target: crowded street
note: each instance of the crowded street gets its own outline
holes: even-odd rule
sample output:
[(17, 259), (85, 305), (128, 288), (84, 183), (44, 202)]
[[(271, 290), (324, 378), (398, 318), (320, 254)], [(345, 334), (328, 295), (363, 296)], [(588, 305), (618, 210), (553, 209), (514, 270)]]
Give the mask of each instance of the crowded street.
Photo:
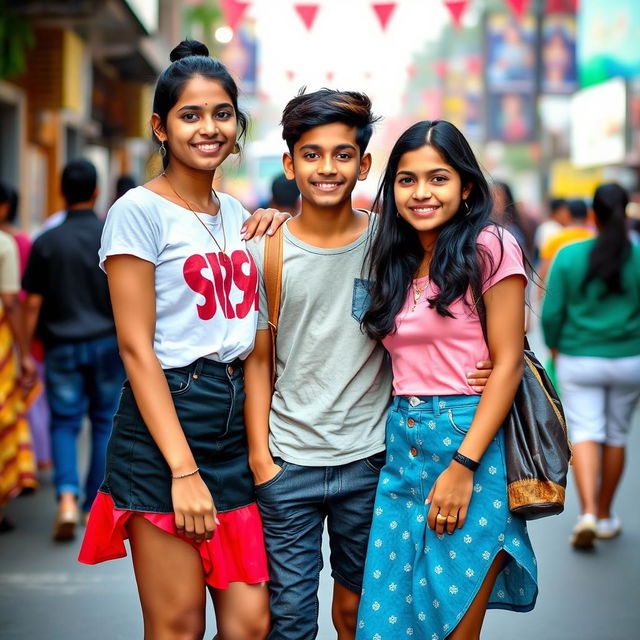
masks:
[(640, 637), (640, 135), (640, 0), (0, 0), (0, 640), (629, 640)]

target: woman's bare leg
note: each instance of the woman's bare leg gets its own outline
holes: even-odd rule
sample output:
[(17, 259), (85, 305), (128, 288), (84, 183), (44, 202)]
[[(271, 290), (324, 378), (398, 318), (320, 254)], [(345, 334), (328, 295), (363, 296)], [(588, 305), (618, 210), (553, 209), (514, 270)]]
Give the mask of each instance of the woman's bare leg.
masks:
[(573, 444), (573, 471), (581, 507), (581, 514), (588, 513), (595, 515), (597, 510), (597, 493), (598, 479), (600, 472), (600, 452), (601, 446), (599, 443), (591, 441), (584, 441)]
[(220, 640), (262, 640), (267, 637), (270, 628), (269, 595), (267, 584), (263, 583), (251, 585), (240, 582), (232, 582), (227, 589), (210, 589), (215, 609), (218, 632), (216, 637)]
[(144, 618), (144, 640), (199, 640), (203, 638), (205, 627), (206, 592), (201, 558), (196, 550), (188, 543), (160, 529), (139, 516), (132, 516), (127, 524), (137, 585)]
[(597, 518), (609, 518), (611, 515), (611, 506), (624, 469), (625, 459), (625, 447), (604, 445), (602, 451), (601, 474), (601, 481), (598, 499)]
[(507, 557), (505, 550), (498, 553), (491, 566), (484, 581), (472, 603), (466, 612), (463, 618), (450, 635), (446, 636), (447, 640), (479, 640), (482, 626), (486, 612), (490, 595), (498, 575), (503, 567)]

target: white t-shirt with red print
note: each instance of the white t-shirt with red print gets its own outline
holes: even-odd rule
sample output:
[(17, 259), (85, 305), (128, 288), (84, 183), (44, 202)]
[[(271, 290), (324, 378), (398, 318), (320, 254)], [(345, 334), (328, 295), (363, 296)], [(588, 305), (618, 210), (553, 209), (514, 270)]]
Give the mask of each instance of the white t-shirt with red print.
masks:
[(113, 204), (106, 218), (99, 255), (101, 269), (108, 256), (124, 254), (135, 256), (155, 264), (156, 324), (154, 338), (154, 350), (163, 369), (185, 366), (204, 356), (220, 362), (230, 362), (237, 358), (245, 358), (253, 348), (259, 303), (257, 269), (241, 238), (240, 229), (249, 214), (235, 198), (219, 192), (220, 213), (214, 216), (204, 213), (197, 214), (220, 245), (224, 246), (222, 222), (226, 239), (226, 252), (222, 253), (212, 238), (190, 210), (177, 205), (144, 187), (138, 187), (130, 190)]

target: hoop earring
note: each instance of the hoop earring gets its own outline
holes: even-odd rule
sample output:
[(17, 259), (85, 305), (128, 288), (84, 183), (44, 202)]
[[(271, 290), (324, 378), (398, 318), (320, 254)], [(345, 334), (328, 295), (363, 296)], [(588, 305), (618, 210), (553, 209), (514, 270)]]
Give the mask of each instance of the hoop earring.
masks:
[(162, 141), (158, 150), (158, 152), (161, 158), (163, 159), (166, 157), (167, 151), (165, 145), (165, 141)]
[(232, 149), (232, 153), (235, 154), (239, 154), (241, 149), (240, 148), (239, 144), (236, 142), (233, 147)]

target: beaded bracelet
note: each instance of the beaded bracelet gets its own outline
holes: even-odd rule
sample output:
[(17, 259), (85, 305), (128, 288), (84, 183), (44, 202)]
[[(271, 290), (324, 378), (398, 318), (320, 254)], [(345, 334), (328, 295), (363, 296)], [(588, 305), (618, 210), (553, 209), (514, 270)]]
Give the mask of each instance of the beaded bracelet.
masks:
[(195, 470), (184, 474), (178, 475), (172, 475), (171, 478), (175, 480), (185, 478), (194, 475), (199, 472), (199, 468), (197, 466)]

